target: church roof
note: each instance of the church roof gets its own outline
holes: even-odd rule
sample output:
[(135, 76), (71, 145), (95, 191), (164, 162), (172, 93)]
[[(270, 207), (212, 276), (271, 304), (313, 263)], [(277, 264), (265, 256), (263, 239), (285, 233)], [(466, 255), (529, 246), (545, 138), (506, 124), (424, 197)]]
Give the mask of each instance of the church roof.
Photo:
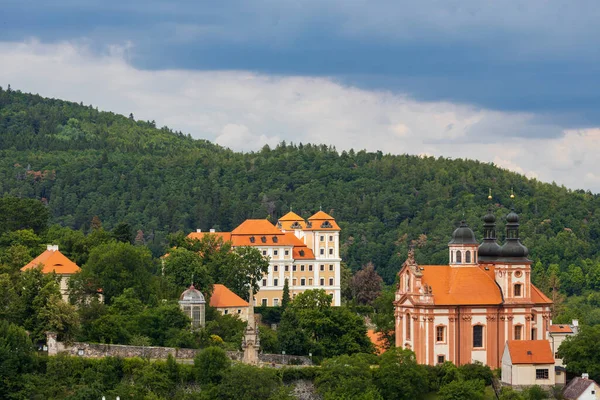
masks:
[(249, 303), (240, 297), (225, 286), (221, 284), (213, 284), (213, 292), (210, 299), (210, 306), (216, 308), (239, 307), (248, 307)]
[(42, 273), (46, 274), (53, 272), (60, 275), (63, 274), (74, 274), (80, 271), (80, 267), (70, 260), (59, 251), (57, 246), (48, 246), (48, 249), (22, 268), (21, 271), (30, 270), (28, 269), (36, 268), (40, 265), (42, 265)]
[(507, 346), (510, 356), (512, 364), (554, 364), (555, 361), (550, 346), (550, 342), (547, 340), (507, 340)]
[(422, 282), (431, 287), (435, 305), (494, 305), (501, 304), (503, 300), (501, 292), (494, 279), (493, 275), (476, 266), (470, 267), (461, 267), (453, 268), (447, 265), (423, 265), (419, 266), (422, 274)]

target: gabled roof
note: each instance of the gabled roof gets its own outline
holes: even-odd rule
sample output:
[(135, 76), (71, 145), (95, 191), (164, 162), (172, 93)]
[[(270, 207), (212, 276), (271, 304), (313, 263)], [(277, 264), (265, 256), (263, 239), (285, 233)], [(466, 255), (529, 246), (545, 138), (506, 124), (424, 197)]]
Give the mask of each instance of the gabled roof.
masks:
[(507, 342), (507, 346), (510, 356), (512, 364), (554, 364), (555, 362), (550, 345), (549, 340), (511, 340)]
[(502, 303), (502, 294), (493, 277), (477, 266), (469, 267), (451, 267), (447, 265), (420, 265), (422, 276), (422, 282), (430, 286), (432, 290), (433, 299), (435, 305), (496, 305)]
[(283, 233), (275, 227), (272, 223), (265, 219), (247, 219), (231, 232), (234, 235), (280, 235)]
[(328, 214), (322, 211), (319, 211), (312, 216), (308, 218), (309, 224), (307, 224), (307, 228), (304, 230), (320, 230), (339, 231), (340, 229), (335, 220), (335, 219)]
[(25, 266), (21, 268), (21, 272), (29, 269), (36, 268), (40, 265), (42, 265), (42, 273), (46, 274), (53, 272), (60, 275), (65, 274), (67, 275), (76, 273), (80, 271), (80, 267), (66, 257), (57, 249), (48, 249)]
[(552, 333), (558, 333), (569, 334), (573, 333), (573, 331), (569, 325), (556, 325), (552, 324), (554, 325), (550, 325), (549, 332)]
[(279, 221), (304, 221), (304, 219), (297, 214), (292, 211), (290, 211), (279, 219)]
[(572, 380), (569, 383), (565, 388), (563, 392), (563, 398), (567, 400), (574, 400), (579, 399), (580, 396), (587, 390), (590, 385), (598, 385), (594, 380), (581, 378), (582, 377), (577, 377)]
[(551, 300), (540, 290), (532, 284), (531, 285), (531, 298), (533, 303), (538, 304), (552, 304), (552, 300)]
[(240, 297), (225, 286), (221, 284), (213, 284), (213, 292), (209, 303), (211, 307), (219, 308), (236, 307), (248, 307), (249, 303)]
[(231, 233), (229, 232), (192, 232), (186, 236), (190, 239), (194, 239), (201, 240), (204, 236), (209, 235), (213, 235), (222, 238), (224, 242), (231, 241)]

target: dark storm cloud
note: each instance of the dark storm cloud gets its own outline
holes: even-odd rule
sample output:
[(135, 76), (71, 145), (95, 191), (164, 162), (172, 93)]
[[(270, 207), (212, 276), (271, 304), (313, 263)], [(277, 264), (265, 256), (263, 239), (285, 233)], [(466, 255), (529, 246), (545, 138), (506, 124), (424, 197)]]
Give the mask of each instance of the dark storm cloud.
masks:
[[(154, 69), (175, 68), (197, 70), (245, 70), (281, 75), (327, 76), (349, 85), (408, 94), (417, 100), (458, 102), (490, 109), (532, 113), (560, 126), (575, 128), (597, 126), (600, 122), (600, 55), (598, 46), (600, 9), (595, 1), (519, 1), (485, 2), (472, 0), (403, 2), (399, 1), (224, 1), (220, 2), (124, 1), (21, 1), (6, 0), (0, 18), (0, 40), (21, 40), (34, 36), (46, 42), (84, 38), (92, 48), (101, 49), (108, 44), (132, 42), (131, 62), (139, 68)], [(540, 129), (532, 131), (491, 129), (489, 135), (503, 134), (514, 136), (555, 137), (561, 133), (555, 129), (545, 129), (542, 122)]]

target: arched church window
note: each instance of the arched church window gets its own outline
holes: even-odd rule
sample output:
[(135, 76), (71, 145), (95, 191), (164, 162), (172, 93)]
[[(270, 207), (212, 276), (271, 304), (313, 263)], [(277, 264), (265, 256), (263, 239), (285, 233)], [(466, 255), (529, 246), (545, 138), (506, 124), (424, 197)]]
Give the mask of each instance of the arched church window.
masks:
[(451, 251), (450, 254), (450, 263), (453, 264), (454, 262), (454, 252)]
[(406, 339), (409, 340), (410, 340), (411, 336), (411, 327), (410, 314), (406, 314)]
[(465, 258), (465, 263), (471, 263), (471, 253), (470, 251), (466, 251)]
[(456, 263), (458, 263), (458, 264), (462, 263), (462, 255), (460, 251), (457, 251), (456, 254)]
[(406, 279), (406, 291), (409, 292), (410, 292), (410, 276), (407, 272)]

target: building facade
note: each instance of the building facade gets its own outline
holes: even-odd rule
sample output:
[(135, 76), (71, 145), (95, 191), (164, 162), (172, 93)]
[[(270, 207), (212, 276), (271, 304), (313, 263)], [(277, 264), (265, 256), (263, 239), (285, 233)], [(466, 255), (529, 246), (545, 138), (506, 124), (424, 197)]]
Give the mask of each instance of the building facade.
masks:
[(395, 299), (395, 322), (396, 346), (413, 350), (419, 363), (433, 365), (449, 361), (459, 365), (479, 361), (493, 368), (500, 368), (505, 343), (509, 340), (546, 340), (550, 322), (551, 301), (531, 283), (531, 260), (527, 259), (528, 249), (520, 243), (518, 229), (519, 216), (513, 211), (506, 218), (506, 242), (501, 246), (497, 243), (495, 217), (491, 211), (484, 217), (484, 238), (481, 244), (476, 240), (473, 232), (464, 222), (455, 230), (449, 243), (449, 265), (418, 265), (411, 250), (399, 273), (399, 284)]
[(231, 232), (199, 231), (188, 234), (189, 239), (200, 239), (207, 234), (217, 235), (225, 241), (230, 241), (233, 247), (252, 246), (258, 249), (264, 256), (269, 258), (268, 272), (259, 281), (260, 290), (255, 295), (256, 305), (277, 306), (281, 304), (285, 279), (288, 283), (291, 297), (310, 289), (322, 289), (332, 296), (333, 305), (338, 307), (341, 303), (340, 276), (341, 257), (339, 253), (340, 229), (334, 218), (321, 210), (306, 220), (291, 211), (278, 220), (276, 226), (267, 220), (250, 219), (245, 221)]

